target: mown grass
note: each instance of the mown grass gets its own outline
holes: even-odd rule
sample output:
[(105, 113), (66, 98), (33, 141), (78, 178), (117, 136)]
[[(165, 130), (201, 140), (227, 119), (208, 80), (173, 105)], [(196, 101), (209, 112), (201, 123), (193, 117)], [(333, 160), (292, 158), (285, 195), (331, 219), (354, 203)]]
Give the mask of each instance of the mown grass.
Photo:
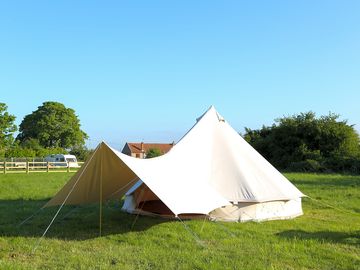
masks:
[(37, 249), (33, 252), (35, 246), (57, 209), (51, 208), (43, 210), (29, 222), (20, 227), (16, 226), (42, 206), (69, 178), (71, 174), (65, 173), (35, 173), (28, 175), (14, 174), (0, 175), (0, 269), (360, 269), (360, 176), (303, 174), (287, 173), (287, 177), (306, 194), (314, 199), (305, 198), (303, 203), (304, 215), (292, 220), (257, 223), (218, 223), (198, 220), (184, 221), (190, 230), (198, 235), (199, 241), (179, 222), (140, 216), (132, 229), (132, 225), (136, 216), (120, 212), (120, 202), (110, 202), (104, 206), (102, 237), (99, 237), (99, 205), (84, 206), (79, 208), (65, 207)]

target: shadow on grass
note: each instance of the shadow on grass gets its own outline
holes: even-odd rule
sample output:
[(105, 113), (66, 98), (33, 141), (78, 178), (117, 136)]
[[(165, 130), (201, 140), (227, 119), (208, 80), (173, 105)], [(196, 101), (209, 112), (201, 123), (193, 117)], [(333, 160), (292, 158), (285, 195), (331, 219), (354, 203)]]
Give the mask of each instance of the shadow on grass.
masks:
[[(19, 227), (20, 223), (40, 209), (47, 201), (45, 200), (2, 200), (0, 203), (0, 237), (12, 236), (31, 237), (40, 237), (47, 227), (57, 211), (59, 207), (53, 207), (45, 208), (39, 212), (31, 219)], [(64, 206), (46, 235), (47, 238), (52, 238), (78, 240), (83, 240), (95, 238), (99, 236), (99, 205), (93, 204), (79, 207), (69, 206)], [(121, 211), (122, 202), (111, 202), (103, 205), (102, 224), (102, 236), (117, 234), (121, 234), (138, 231), (144, 231), (156, 225), (170, 221), (165, 219), (141, 216), (138, 217), (134, 226), (132, 226), (136, 218), (136, 215), (125, 213)]]
[(301, 239), (299, 240), (314, 239), (322, 242), (337, 243), (353, 245), (360, 246), (360, 231), (356, 231), (349, 233), (342, 232), (324, 231), (312, 232), (308, 232), (301, 230), (289, 230), (276, 234), (276, 235), (284, 238), (293, 239)]

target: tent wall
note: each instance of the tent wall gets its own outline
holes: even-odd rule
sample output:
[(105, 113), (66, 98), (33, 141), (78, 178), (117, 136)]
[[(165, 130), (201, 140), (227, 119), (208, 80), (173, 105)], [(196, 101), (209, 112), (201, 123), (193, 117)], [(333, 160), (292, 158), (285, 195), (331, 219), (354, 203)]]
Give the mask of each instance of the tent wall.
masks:
[[(219, 221), (244, 222), (249, 221), (261, 221), (283, 219), (290, 219), (302, 215), (301, 198), (297, 199), (284, 201), (256, 202), (242, 202), (218, 208), (209, 213), (210, 220)], [(169, 218), (171, 218), (175, 216), (150, 189), (143, 183), (130, 193), (127, 192), (122, 210), (129, 213), (135, 213), (145, 215), (154, 215)]]
[[(276, 201), (261, 203), (240, 203), (215, 209), (215, 210), (209, 213), (209, 218), (214, 221), (244, 222), (251, 221), (281, 220), (294, 218), (303, 214), (301, 203), (301, 198), (296, 200), (282, 201)], [(170, 218), (174, 216), (168, 213), (158, 214), (159, 208), (154, 208), (155, 212), (150, 209), (140, 209), (136, 203), (133, 195), (126, 196), (122, 210), (132, 214), (136, 213), (138, 214), (160, 216)]]
[(133, 195), (127, 195), (125, 198), (124, 203), (121, 209), (122, 211), (127, 212), (133, 214), (137, 206), (136, 201)]
[(216, 209), (209, 213), (210, 219), (218, 221), (236, 221), (240, 222), (251, 221), (261, 221), (283, 219), (289, 219), (294, 218), (303, 214), (301, 204), (301, 198), (292, 200), (284, 201), (274, 201), (259, 203), (245, 203), (245, 202), (234, 204)]

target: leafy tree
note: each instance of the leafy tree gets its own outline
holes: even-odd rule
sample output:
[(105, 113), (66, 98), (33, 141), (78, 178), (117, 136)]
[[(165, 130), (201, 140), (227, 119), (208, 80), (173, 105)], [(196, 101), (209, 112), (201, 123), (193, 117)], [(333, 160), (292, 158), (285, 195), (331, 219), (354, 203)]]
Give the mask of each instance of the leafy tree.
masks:
[(163, 155), (163, 154), (160, 149), (156, 148), (153, 148), (149, 149), (146, 153), (146, 157), (147, 159), (157, 157)]
[(88, 137), (86, 133), (80, 129), (80, 122), (73, 109), (67, 108), (62, 104), (57, 102), (44, 102), (38, 109), (25, 117), (20, 125), (19, 134), (17, 138), (22, 144), (29, 140), (34, 139), (38, 140), (41, 147), (48, 148), (54, 148), (58, 147), (67, 149), (84, 145), (85, 141)]
[(30, 139), (25, 140), (21, 143), (21, 147), (23, 148), (27, 148), (32, 149), (37, 152), (42, 150), (43, 148), (40, 144), (38, 140), (33, 138), (28, 138)]
[[(348, 125), (346, 121), (339, 121), (339, 115), (331, 114), (317, 118), (314, 112), (309, 112), (296, 115), (276, 119), (274, 124), (269, 127), (264, 126), (258, 130), (252, 130), (247, 128), (244, 137), (247, 141), (275, 166), (281, 169), (312, 171), (331, 170), (335, 171), (344, 170), (360, 170), (359, 162), (355, 160), (360, 160), (360, 140), (358, 134), (352, 125)], [(335, 164), (343, 164), (341, 167)]]
[(0, 149), (3, 148), (10, 146), (13, 143), (14, 139), (13, 134), (17, 129), (16, 125), (14, 123), (16, 116), (12, 115), (7, 112), (7, 105), (4, 103), (0, 103)]

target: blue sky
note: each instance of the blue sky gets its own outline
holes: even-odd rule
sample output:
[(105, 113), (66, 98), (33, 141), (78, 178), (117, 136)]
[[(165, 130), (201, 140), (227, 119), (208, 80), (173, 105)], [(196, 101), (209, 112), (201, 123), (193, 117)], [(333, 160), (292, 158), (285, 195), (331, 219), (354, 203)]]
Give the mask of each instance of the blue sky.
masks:
[(244, 127), (259, 128), (263, 124), (270, 125), (276, 117), (312, 110), (319, 115), (336, 112), (360, 129), (360, 1), (238, 1), (0, 1), (0, 101), (9, 105), (9, 112), (16, 115), (18, 125), (25, 115), (30, 113), (45, 101), (58, 101), (76, 110), (83, 128), (90, 137), (89, 146), (94, 148), (101, 139), (120, 149), (125, 141), (176, 141), (193, 125), (196, 118), (212, 104), (241, 133)]

